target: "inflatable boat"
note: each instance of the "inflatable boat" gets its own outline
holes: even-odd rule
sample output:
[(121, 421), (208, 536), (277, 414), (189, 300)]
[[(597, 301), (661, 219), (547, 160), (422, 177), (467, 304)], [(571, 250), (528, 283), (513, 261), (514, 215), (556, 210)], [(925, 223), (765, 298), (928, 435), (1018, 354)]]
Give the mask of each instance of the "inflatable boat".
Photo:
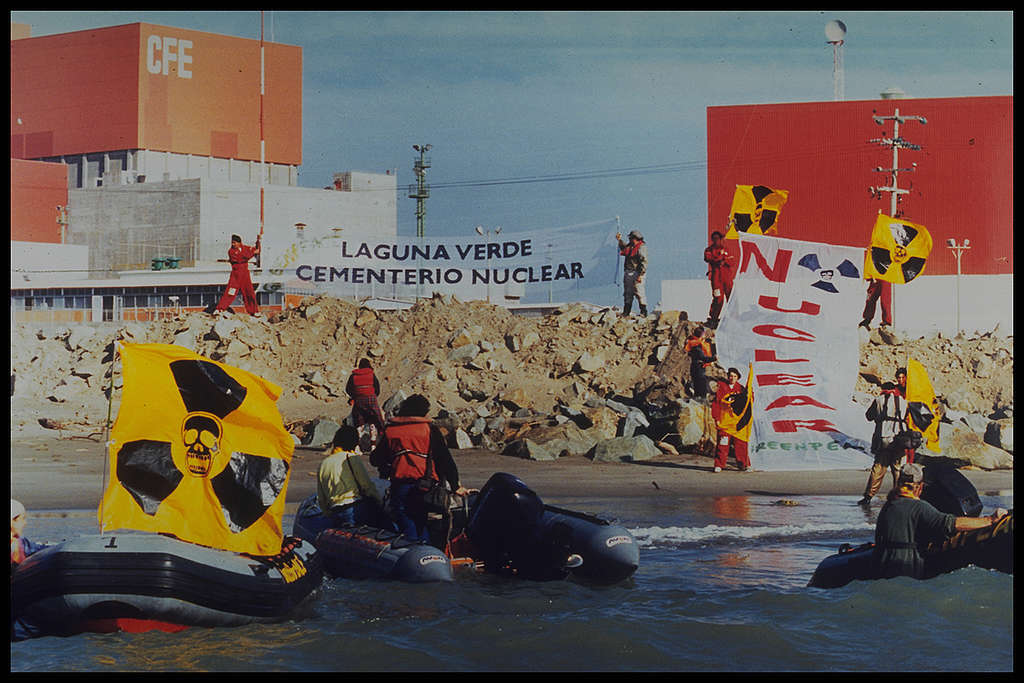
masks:
[(161, 534), (127, 531), (75, 538), (29, 556), (13, 573), (11, 584), (12, 641), (42, 635), (71, 635), (83, 632), (145, 631), (150, 630), (177, 631), (192, 626), (229, 626), (281, 620), (286, 617), (321, 584), (323, 572), (318, 553), (311, 544), (286, 536), (279, 555), (255, 556), (201, 546)]
[(412, 543), (394, 532), (370, 527), (330, 528), (316, 504), (315, 495), (304, 501), (296, 514), (293, 534), (316, 543), (328, 574), (351, 578), (372, 576), (414, 582), (452, 580), (454, 570), (462, 568), (541, 581), (563, 579), (570, 576), (594, 582), (615, 583), (630, 577), (639, 566), (639, 549), (630, 531), (594, 516), (546, 505), (526, 484), (511, 474), (495, 473), (481, 490), (465, 499), (454, 495), (452, 504), (445, 514), (431, 514), (428, 523), (432, 544)]
[[(1013, 510), (993, 526), (959, 532), (943, 542), (929, 544), (919, 550), (924, 560), (925, 571), (922, 578), (927, 579), (971, 565), (1013, 574), (1013, 545), (1014, 533)], [(925, 486), (922, 498), (941, 511), (960, 516), (977, 516), (981, 513), (982, 505), (974, 487), (960, 472), (951, 467), (925, 467)], [(858, 546), (843, 544), (837, 553), (824, 559), (816, 569), (809, 582), (809, 587), (828, 588), (842, 587), (855, 580), (873, 580), (879, 578), (873, 573), (872, 560), (875, 543), (866, 543)]]

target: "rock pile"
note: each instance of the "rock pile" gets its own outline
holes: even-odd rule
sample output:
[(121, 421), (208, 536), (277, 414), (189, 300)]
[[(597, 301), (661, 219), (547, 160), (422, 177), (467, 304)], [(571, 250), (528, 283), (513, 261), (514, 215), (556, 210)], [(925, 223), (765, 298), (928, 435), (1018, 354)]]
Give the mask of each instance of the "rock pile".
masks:
[[(344, 385), (360, 357), (369, 358), (380, 381), (385, 412), (415, 392), (431, 398), (432, 412), (455, 448), (475, 447), (541, 460), (583, 452), (596, 461), (642, 460), (661, 453), (704, 452), (715, 436), (708, 406), (688, 398), (689, 366), (680, 346), (695, 324), (678, 311), (627, 318), (616, 311), (569, 303), (550, 315), (534, 318), (513, 315), (502, 307), (438, 296), (401, 311), (378, 311), (328, 297), (305, 298), (298, 306), (263, 319), (240, 315), (217, 318), (196, 313), (165, 321), (99, 326), (80, 325), (47, 330), (21, 324), (12, 329), (12, 428), (44, 422), (102, 428), (109, 410), (116, 414), (120, 376), (114, 363), (112, 404), (108, 406), (113, 341), (175, 343), (213, 359), (254, 372), (283, 387), (279, 405), (288, 426), (302, 443), (317, 446), (350, 411)], [(861, 370), (855, 399), (863, 405), (910, 355), (924, 364), (955, 428), (944, 430), (958, 456), (987, 469), (1012, 466), (1012, 338), (989, 333), (970, 340), (938, 337), (906, 341), (887, 331), (872, 331), (861, 339)], [(725, 376), (717, 366), (709, 376)]]

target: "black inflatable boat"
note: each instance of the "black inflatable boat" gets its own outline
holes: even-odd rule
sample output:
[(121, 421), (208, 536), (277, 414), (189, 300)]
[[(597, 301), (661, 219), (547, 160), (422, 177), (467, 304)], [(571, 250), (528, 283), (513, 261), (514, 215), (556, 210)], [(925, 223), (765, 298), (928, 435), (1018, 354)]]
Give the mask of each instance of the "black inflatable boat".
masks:
[[(930, 544), (920, 549), (925, 565), (924, 579), (930, 578), (971, 565), (1013, 574), (1013, 543), (1014, 533), (1013, 512), (991, 527), (959, 532), (943, 542)], [(940, 466), (927, 466), (925, 470), (926, 487), (921, 497), (941, 511), (960, 516), (978, 516), (983, 509), (975, 487), (956, 469)], [(875, 543), (866, 543), (855, 547), (844, 543), (837, 553), (824, 559), (814, 571), (808, 586), (821, 588), (838, 588), (856, 580), (873, 580), (879, 577), (874, 575), (871, 562)]]

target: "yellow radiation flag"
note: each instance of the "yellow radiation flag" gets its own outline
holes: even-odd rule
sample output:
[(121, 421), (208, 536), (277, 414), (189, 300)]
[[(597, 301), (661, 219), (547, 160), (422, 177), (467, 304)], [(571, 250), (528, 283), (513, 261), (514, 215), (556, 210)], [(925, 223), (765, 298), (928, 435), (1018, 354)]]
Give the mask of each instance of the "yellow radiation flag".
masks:
[(940, 452), (939, 439), (939, 423), (941, 418), (934, 392), (926, 370), (920, 362), (911, 358), (907, 365), (907, 375), (906, 398), (908, 407), (907, 414), (907, 423), (909, 428), (922, 434), (926, 447), (932, 452)]
[(718, 427), (722, 432), (749, 443), (752, 423), (752, 363), (748, 371), (745, 391), (738, 391), (727, 394), (721, 402), (718, 423)]
[(922, 273), (932, 248), (932, 239), (925, 226), (879, 214), (872, 232), (870, 245), (866, 254), (864, 273), (865, 279), (876, 279), (898, 284), (908, 283)]
[(102, 530), (128, 529), (171, 534), (179, 539), (221, 549), (263, 555), (279, 553), (283, 539), (281, 522), (294, 442), (284, 426), (276, 404), (281, 388), (252, 373), (205, 358), (181, 346), (162, 344), (120, 344), (123, 376), (122, 400), (112, 432), (108, 458), (110, 479), (99, 507), (99, 521)]
[(777, 223), (779, 214), (788, 197), (788, 191), (774, 189), (761, 185), (737, 185), (730, 214), (730, 226), (724, 238), (729, 239), (738, 239), (739, 233), (772, 235), (777, 233)]

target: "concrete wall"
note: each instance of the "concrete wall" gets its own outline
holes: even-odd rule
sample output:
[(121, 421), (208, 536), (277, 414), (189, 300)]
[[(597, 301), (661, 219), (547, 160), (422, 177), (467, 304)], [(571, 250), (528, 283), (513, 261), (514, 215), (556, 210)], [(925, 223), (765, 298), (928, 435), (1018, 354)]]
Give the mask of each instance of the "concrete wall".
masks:
[[(922, 275), (909, 284), (893, 286), (893, 327), (898, 331), (915, 336), (929, 336), (939, 332), (951, 336), (957, 333), (956, 276), (932, 276)], [(998, 324), (1000, 334), (1013, 335), (1013, 275), (963, 275), (960, 281), (960, 329), (967, 333), (992, 331)], [(684, 310), (691, 320), (706, 320), (711, 298), (710, 282), (706, 279), (692, 280), (662, 280), (660, 310)], [(880, 310), (876, 310), (875, 325), (880, 323)]]
[(63, 283), (84, 280), (88, 277), (88, 247), (81, 245), (11, 241), (11, 288), (31, 288), (51, 286), (59, 286)]
[[(71, 213), (70, 242), (90, 247), (90, 268), (100, 276), (112, 276), (115, 271), (147, 268), (154, 257), (178, 257), (182, 267), (198, 266), (208, 268), (227, 256), (231, 235), (238, 233), (246, 244), (253, 244), (259, 232), (260, 186), (245, 182), (227, 182), (203, 177), (178, 181), (106, 186), (70, 191)], [(341, 191), (273, 185), (264, 187), (264, 210), (263, 267), (286, 268), (292, 246), (315, 244), (328, 250), (340, 247), (340, 239), (393, 239), (397, 234), (397, 176), (381, 174), (353, 174), (353, 190)], [(297, 222), (305, 225), (301, 231), (296, 229)]]

